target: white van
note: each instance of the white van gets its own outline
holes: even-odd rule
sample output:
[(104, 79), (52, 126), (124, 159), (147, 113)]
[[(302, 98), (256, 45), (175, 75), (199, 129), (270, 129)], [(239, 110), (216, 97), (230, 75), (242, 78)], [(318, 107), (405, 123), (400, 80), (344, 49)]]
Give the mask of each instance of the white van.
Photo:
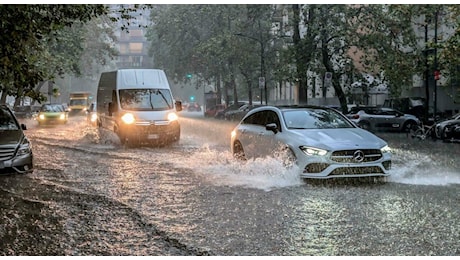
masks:
[(114, 131), (118, 136), (122, 145), (136, 146), (143, 143), (158, 144), (168, 144), (180, 140), (180, 126), (176, 112), (182, 111), (182, 106), (180, 101), (174, 101), (172, 94), (165, 72), (158, 69), (120, 69), (115, 71), (103, 72), (100, 77), (97, 93), (97, 114), (98, 126)]

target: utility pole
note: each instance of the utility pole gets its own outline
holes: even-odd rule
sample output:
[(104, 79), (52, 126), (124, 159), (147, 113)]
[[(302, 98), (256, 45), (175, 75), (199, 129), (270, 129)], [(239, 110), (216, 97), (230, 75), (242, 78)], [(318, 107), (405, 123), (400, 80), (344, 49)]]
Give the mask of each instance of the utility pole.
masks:
[[(436, 9), (435, 14), (435, 18), (434, 37), (434, 42), (435, 46), (434, 51), (434, 70), (431, 76), (434, 77), (434, 71), (438, 71), (437, 49), (437, 37), (438, 17), (438, 9)], [(436, 122), (437, 106), (437, 80), (435, 77), (434, 82), (434, 96), (433, 94), (434, 102), (433, 118)]]

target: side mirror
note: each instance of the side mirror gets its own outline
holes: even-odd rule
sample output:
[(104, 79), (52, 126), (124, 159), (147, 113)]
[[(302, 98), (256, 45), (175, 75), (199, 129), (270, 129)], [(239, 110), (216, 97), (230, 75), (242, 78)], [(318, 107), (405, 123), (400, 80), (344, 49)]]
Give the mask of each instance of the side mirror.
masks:
[(177, 111), (178, 112), (182, 111), (182, 102), (180, 101), (175, 101), (176, 112)]
[(266, 125), (266, 130), (271, 131), (272, 131), (276, 134), (278, 132), (278, 128), (276, 124), (274, 123), (270, 123)]
[(20, 125), (22, 130), (27, 130), (27, 129), (26, 125), (22, 123), (21, 125)]

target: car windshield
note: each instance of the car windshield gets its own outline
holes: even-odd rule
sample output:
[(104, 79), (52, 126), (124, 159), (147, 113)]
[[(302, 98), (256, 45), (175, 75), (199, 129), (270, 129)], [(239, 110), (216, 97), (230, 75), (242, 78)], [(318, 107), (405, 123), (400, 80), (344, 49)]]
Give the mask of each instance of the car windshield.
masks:
[(80, 105), (84, 106), (87, 105), (87, 100), (85, 99), (71, 99), (69, 103), (71, 107), (72, 106)]
[(0, 130), (18, 130), (18, 126), (15, 121), (11, 114), (6, 109), (0, 108)]
[(41, 112), (64, 112), (63, 106), (59, 105), (43, 105), (41, 109)]
[(304, 109), (300, 110), (288, 110), (283, 112), (285, 123), (289, 129), (316, 129), (339, 128), (353, 128), (354, 126), (342, 116), (334, 110), (316, 109)]
[(119, 91), (121, 108), (128, 110), (147, 111), (152, 111), (167, 110), (172, 108), (173, 100), (170, 91), (166, 89), (127, 89)]

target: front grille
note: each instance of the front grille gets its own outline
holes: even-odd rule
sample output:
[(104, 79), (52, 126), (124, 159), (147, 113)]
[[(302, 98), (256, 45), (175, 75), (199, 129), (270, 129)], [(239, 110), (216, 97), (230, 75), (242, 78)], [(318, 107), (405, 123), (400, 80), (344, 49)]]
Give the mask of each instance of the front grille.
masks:
[(45, 115), (45, 118), (48, 119), (59, 119), (60, 117), (59, 113), (58, 115)]
[(330, 164), (322, 163), (312, 163), (308, 165), (307, 165), (304, 170), (304, 173), (319, 173), (326, 169), (329, 165)]
[(0, 147), (0, 161), (4, 161), (10, 159), (14, 156), (15, 148), (16, 147)]
[(385, 169), (387, 170), (391, 169), (391, 161), (386, 161), (382, 163)]
[[(356, 150), (346, 150), (336, 151), (332, 153), (331, 160), (341, 163), (358, 163), (371, 162), (376, 161), (382, 158), (382, 154), (380, 150), (376, 149), (358, 149)], [(362, 151), (364, 155), (363, 161), (359, 162), (355, 161), (354, 156), (357, 151)]]
[(384, 174), (384, 173), (381, 168), (376, 166), (371, 166), (373, 167), (344, 167), (338, 168), (332, 171), (330, 175), (350, 175), (369, 174)]
[(154, 133), (159, 134), (163, 133), (167, 133), (171, 131), (175, 127), (176, 123), (174, 121), (173, 123), (165, 124), (151, 123), (153, 124), (140, 123), (142, 124), (136, 124), (136, 126), (139, 130), (140, 132), (145, 134)]

